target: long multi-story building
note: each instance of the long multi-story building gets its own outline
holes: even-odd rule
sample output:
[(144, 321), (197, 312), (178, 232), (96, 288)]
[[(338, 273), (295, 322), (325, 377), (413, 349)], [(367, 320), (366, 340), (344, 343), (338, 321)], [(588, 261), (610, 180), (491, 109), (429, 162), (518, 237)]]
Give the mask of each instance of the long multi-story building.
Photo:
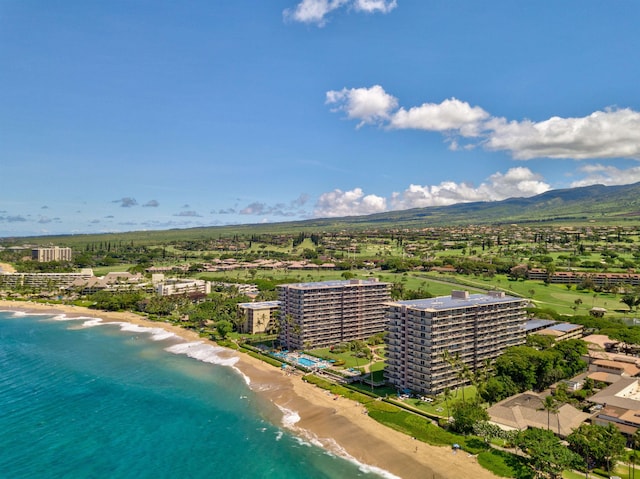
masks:
[(279, 285), (278, 289), (280, 304), (280, 332), (279, 339), (282, 346), (288, 349), (296, 349), (326, 347), (344, 342), (366, 339), (385, 330), (385, 316), (386, 304), (390, 299), (390, 284), (373, 278), (364, 280), (355, 279)]
[(389, 333), (386, 338), (387, 358), (384, 378), (397, 388), (428, 395), (436, 395), (448, 388), (452, 389), (466, 383), (467, 379), (459, 376), (458, 371), (465, 367), (472, 371), (476, 371), (484, 366), (484, 361), (495, 359), (508, 347), (525, 343), (525, 333), (523, 327), (526, 317), (525, 308), (527, 300), (508, 296), (501, 292), (490, 292), (486, 294), (470, 294), (466, 291), (452, 291), (451, 296), (388, 303), (387, 317)]
[(72, 249), (67, 247), (61, 247), (55, 246), (53, 247), (41, 247), (32, 249), (32, 259), (40, 262), (63, 261), (71, 261), (72, 257)]

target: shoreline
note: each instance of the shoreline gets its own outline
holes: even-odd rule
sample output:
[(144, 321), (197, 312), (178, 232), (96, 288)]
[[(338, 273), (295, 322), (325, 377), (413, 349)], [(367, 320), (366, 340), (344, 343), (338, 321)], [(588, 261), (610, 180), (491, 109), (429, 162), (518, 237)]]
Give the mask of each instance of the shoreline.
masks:
[[(473, 477), (483, 479), (497, 477), (477, 463), (475, 458), (463, 452), (454, 453), (450, 448), (434, 446), (421, 442), (381, 424), (364, 414), (362, 406), (358, 403), (342, 397), (336, 400), (328, 392), (301, 380), (300, 375), (285, 375), (281, 370), (248, 355), (225, 348), (227, 359), (237, 359), (233, 367), (250, 380), (249, 387), (258, 395), (277, 407), (282, 414), (278, 423), (303, 439), (323, 448), (333, 454), (356, 462), (365, 470), (370, 470), (386, 476), (391, 475), (405, 479), (430, 477), (441, 478)], [(130, 312), (109, 312), (68, 305), (50, 305), (32, 302), (0, 300), (0, 310), (42, 314), (63, 314), (70, 318), (99, 318), (104, 322), (123, 322), (149, 328), (158, 328), (174, 334), (186, 342), (201, 342), (220, 348), (217, 343), (201, 337), (195, 332), (162, 322), (151, 321)], [(288, 411), (298, 420), (287, 425), (289, 417)]]

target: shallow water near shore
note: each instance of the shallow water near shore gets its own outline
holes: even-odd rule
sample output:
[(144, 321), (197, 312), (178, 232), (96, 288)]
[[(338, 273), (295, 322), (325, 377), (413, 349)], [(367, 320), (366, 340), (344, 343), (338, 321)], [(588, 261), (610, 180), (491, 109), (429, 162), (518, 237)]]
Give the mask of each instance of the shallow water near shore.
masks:
[[(168, 334), (143, 332), (134, 327), (123, 330), (119, 324), (104, 324), (86, 319), (63, 321), (51, 315), (23, 315), (0, 311), (0, 472), (0, 477), (22, 478), (63, 477), (122, 478), (203, 477), (314, 478), (381, 477), (365, 469), (301, 440), (273, 421), (275, 409), (250, 389), (245, 378), (233, 368), (233, 361), (217, 355), (214, 347), (206, 350), (196, 343), (188, 343)], [(296, 415), (294, 411), (285, 412), (289, 420)]]

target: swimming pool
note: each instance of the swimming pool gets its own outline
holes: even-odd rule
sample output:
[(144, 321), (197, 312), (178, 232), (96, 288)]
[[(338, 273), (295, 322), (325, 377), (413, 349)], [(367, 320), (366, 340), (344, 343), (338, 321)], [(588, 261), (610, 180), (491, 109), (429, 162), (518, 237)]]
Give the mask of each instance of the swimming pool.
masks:
[(296, 361), (301, 365), (306, 367), (310, 367), (317, 366), (317, 362), (304, 357), (298, 357), (300, 358), (296, 358)]

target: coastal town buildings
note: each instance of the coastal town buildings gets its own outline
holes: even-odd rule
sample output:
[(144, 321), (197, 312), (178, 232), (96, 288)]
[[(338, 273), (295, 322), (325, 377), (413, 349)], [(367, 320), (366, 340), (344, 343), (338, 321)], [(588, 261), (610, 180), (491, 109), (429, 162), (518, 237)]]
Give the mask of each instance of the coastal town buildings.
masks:
[(211, 282), (197, 279), (192, 279), (164, 278), (155, 284), (156, 293), (161, 296), (165, 296), (188, 295), (196, 293), (206, 295), (211, 293)]
[(71, 286), (75, 281), (86, 281), (93, 277), (93, 271), (90, 269), (84, 269), (80, 272), (68, 273), (0, 273), (0, 288), (9, 289), (30, 288), (36, 290), (57, 290), (62, 288)]
[(72, 261), (72, 249), (67, 247), (62, 247), (54, 246), (52, 247), (40, 247), (32, 249), (32, 259), (40, 262), (63, 261)]
[(390, 299), (390, 284), (372, 278), (288, 284), (279, 285), (278, 292), (281, 305), (280, 316), (280, 344), (287, 349), (294, 349), (328, 347), (339, 343), (365, 339), (385, 330), (385, 316), (386, 304)]
[[(384, 378), (398, 389), (429, 395), (441, 394), (446, 388), (453, 389), (466, 383), (468, 379), (457, 374), (463, 366), (474, 372), (483, 367), (485, 361), (495, 359), (508, 347), (525, 343), (524, 323), (527, 300), (508, 296), (501, 292), (494, 291), (486, 294), (470, 294), (466, 291), (453, 290), (450, 296), (393, 302), (388, 305), (387, 363)], [(451, 365), (454, 358), (458, 365)]]
[(239, 325), (239, 329), (241, 333), (258, 334), (274, 331), (276, 327), (277, 320), (280, 309), (280, 301), (263, 301), (261, 302), (238, 303), (238, 317), (243, 320)]

